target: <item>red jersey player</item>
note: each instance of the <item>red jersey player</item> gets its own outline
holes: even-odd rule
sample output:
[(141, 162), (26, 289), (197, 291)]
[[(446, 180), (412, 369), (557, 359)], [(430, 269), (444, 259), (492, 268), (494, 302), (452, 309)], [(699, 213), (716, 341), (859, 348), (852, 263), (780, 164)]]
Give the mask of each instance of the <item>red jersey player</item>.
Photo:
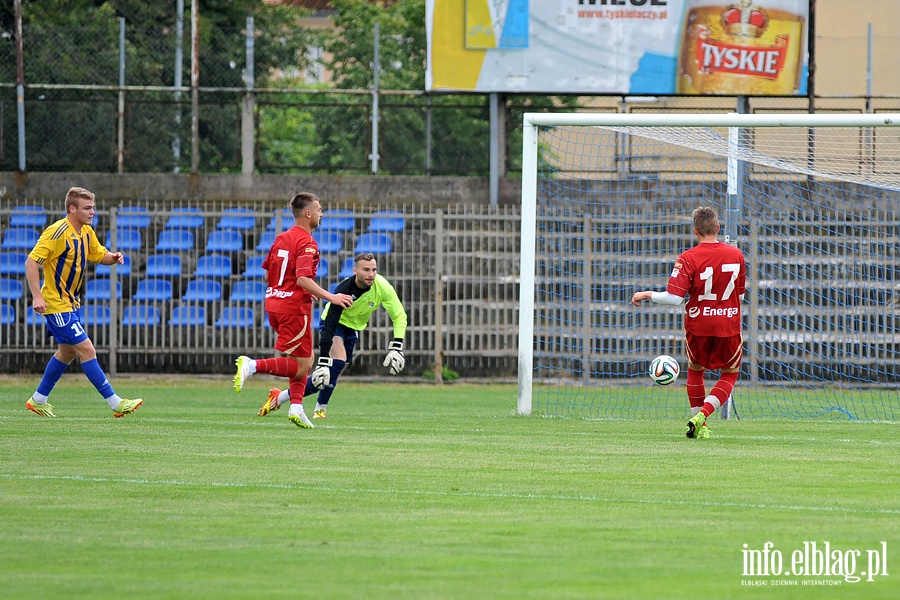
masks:
[[(719, 218), (712, 207), (699, 207), (693, 211), (693, 232), (700, 243), (679, 255), (669, 279), (666, 292), (640, 291), (633, 295), (632, 302), (635, 306), (648, 299), (658, 304), (679, 305), (687, 298), (685, 309), (686, 350), (688, 359), (687, 392), (692, 414), (687, 424), (686, 437), (691, 438), (705, 438), (710, 436), (705, 419), (729, 399), (738, 377), (742, 356), (741, 315), (740, 305), (745, 292), (746, 270), (744, 256), (739, 249), (719, 241), (716, 236), (720, 230)], [(721, 370), (720, 378), (707, 397), (704, 381), (704, 369)]]
[(345, 308), (352, 306), (353, 298), (345, 294), (332, 294), (315, 283), (319, 259), (318, 247), (310, 232), (321, 223), (322, 211), (318, 197), (310, 193), (300, 193), (291, 198), (290, 205), (294, 219), (294, 226), (276, 237), (263, 264), (267, 272), (267, 286), (265, 304), (270, 324), (277, 335), (274, 349), (288, 356), (255, 360), (246, 356), (239, 356), (236, 362), (237, 371), (234, 377), (234, 389), (240, 393), (246, 381), (255, 373), (265, 373), (289, 378), (290, 408), (288, 419), (298, 427), (313, 428), (312, 424), (303, 410), (302, 401), (308, 375), (313, 363), (313, 335), (312, 320), (313, 298), (318, 297)]

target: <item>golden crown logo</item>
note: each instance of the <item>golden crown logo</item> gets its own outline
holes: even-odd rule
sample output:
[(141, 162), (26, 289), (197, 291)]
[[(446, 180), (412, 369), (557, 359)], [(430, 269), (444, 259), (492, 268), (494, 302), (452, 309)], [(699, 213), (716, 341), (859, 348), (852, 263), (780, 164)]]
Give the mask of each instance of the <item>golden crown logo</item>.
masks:
[(752, 8), (752, 4), (751, 0), (742, 0), (740, 7), (732, 7), (723, 13), (723, 21), (726, 32), (731, 35), (746, 37), (759, 37), (765, 29), (768, 22), (768, 18), (762, 10)]

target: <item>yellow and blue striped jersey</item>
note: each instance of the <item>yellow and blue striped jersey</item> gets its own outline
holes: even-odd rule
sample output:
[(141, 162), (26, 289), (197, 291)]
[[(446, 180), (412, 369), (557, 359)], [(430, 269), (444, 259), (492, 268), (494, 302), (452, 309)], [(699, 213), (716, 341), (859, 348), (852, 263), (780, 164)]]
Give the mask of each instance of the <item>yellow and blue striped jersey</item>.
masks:
[(45, 228), (29, 257), (43, 267), (43, 282), (41, 292), (47, 306), (45, 314), (51, 314), (76, 311), (80, 306), (80, 296), (87, 262), (99, 263), (107, 253), (107, 249), (100, 243), (94, 230), (89, 225), (83, 225), (79, 235), (68, 219), (64, 218)]

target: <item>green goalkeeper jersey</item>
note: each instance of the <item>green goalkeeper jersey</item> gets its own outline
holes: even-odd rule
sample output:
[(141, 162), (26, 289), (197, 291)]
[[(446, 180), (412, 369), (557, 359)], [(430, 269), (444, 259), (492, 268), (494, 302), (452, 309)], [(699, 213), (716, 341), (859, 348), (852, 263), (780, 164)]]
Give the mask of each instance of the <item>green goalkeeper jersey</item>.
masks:
[(334, 291), (335, 294), (347, 294), (354, 298), (352, 306), (346, 309), (328, 302), (321, 316), (322, 324), (320, 334), (320, 354), (327, 357), (331, 347), (336, 326), (338, 323), (359, 332), (366, 328), (373, 312), (380, 306), (384, 306), (388, 313), (393, 326), (394, 338), (403, 340), (407, 326), (407, 314), (394, 288), (383, 275), (376, 274), (372, 286), (368, 288), (359, 287), (354, 276), (350, 276), (339, 283)]

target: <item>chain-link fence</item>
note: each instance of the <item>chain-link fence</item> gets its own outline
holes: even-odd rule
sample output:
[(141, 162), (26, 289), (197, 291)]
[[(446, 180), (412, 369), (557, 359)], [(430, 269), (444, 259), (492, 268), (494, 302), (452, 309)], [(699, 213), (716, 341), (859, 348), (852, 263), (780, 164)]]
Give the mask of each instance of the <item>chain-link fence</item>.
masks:
[[(330, 89), (309, 58), (321, 52), (314, 34), (301, 29), (289, 35), (255, 28), (251, 54), (246, 29), (205, 26), (199, 61), (199, 85), (194, 106), (191, 88), (190, 38), (176, 28), (133, 30), (112, 18), (86, 21), (80, 29), (31, 24), (24, 28), (24, 160), (28, 171), (187, 172), (195, 168), (201, 172), (236, 173), (248, 168), (264, 173), (312, 173), (365, 174), (375, 171), (385, 174), (486, 175), (490, 172), (490, 98), (484, 94), (428, 94), (418, 90)], [(900, 111), (900, 75), (893, 63), (897, 36), (867, 36), (865, 31), (855, 37), (815, 37), (815, 105), (817, 110)], [(19, 122), (17, 113), (15, 37), (0, 37), (0, 170), (19, 170)], [(605, 110), (734, 110), (734, 98), (690, 97), (629, 98), (617, 97), (565, 98), (566, 109)], [(533, 96), (502, 95), (499, 118), (505, 125), (501, 172), (513, 172), (519, 169), (521, 113), (538, 110)], [(750, 98), (750, 110), (808, 110), (807, 98)], [(546, 104), (560, 106), (565, 100), (545, 98)], [(396, 42), (385, 34), (384, 44)]]

